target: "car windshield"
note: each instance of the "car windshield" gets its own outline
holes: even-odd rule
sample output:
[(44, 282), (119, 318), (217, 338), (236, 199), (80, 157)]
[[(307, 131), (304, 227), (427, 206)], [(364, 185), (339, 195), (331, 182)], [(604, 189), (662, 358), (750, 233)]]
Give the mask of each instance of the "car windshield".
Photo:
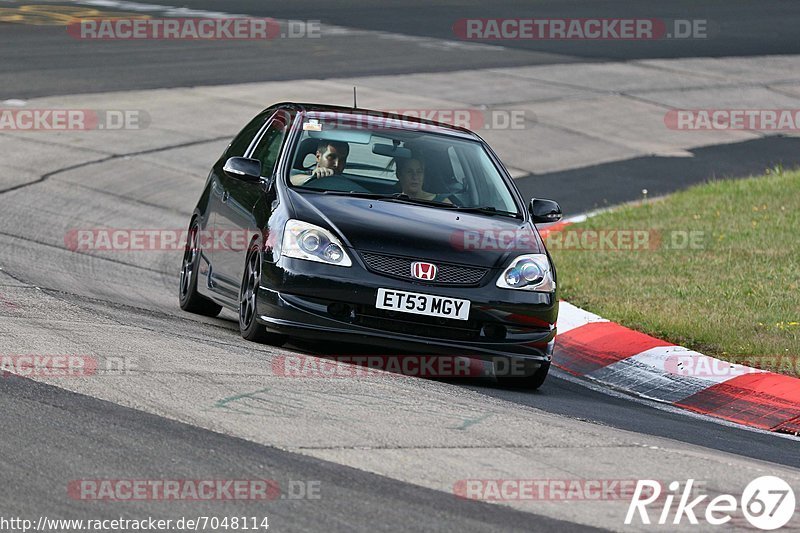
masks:
[(413, 130), (401, 120), (363, 115), (318, 113), (304, 115), (301, 120), (302, 132), (291, 160), (290, 183), (293, 187), (330, 193), (358, 195), (379, 199), (417, 203), (437, 208), (459, 209), (488, 214), (499, 214), (521, 217), (507, 184), (482, 144), (478, 141), (445, 134), (443, 128), (414, 124)]

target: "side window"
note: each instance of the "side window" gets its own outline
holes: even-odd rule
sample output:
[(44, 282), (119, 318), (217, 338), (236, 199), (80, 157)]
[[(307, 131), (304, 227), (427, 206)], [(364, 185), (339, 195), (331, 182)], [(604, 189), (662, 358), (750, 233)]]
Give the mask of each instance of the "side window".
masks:
[(251, 157), (260, 161), (262, 165), (262, 176), (266, 177), (271, 176), (275, 169), (287, 128), (286, 122), (280, 118), (276, 118), (267, 128), (255, 149)]
[(232, 157), (243, 157), (254, 138), (261, 129), (268, 118), (273, 114), (274, 110), (270, 110), (261, 113), (245, 126), (229, 145), (224, 154), (225, 159)]

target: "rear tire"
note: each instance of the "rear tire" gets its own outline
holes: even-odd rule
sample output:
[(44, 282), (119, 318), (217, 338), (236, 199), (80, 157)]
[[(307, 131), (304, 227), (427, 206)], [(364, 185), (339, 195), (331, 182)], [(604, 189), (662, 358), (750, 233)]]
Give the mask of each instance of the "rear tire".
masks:
[(531, 391), (539, 389), (544, 383), (548, 375), (551, 364), (549, 361), (541, 365), (538, 369), (529, 374), (526, 371), (524, 376), (497, 376), (496, 378), (499, 385), (506, 388), (523, 389)]
[(268, 332), (264, 326), (258, 323), (257, 297), (261, 279), (261, 255), (258, 247), (254, 246), (248, 251), (239, 297), (239, 306), (238, 311), (240, 332), (243, 338), (250, 341), (280, 346), (286, 342), (286, 337), (282, 335)]
[(222, 307), (201, 295), (197, 291), (197, 275), (200, 259), (200, 254), (198, 238), (199, 227), (195, 219), (191, 224), (184, 253), (182, 264), (179, 291), (179, 303), (182, 310), (204, 316), (215, 317), (221, 312)]

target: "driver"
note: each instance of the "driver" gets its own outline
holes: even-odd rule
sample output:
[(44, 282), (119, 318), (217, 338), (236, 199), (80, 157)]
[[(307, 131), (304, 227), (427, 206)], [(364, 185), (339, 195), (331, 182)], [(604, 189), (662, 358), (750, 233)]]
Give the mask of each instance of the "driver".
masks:
[(315, 156), (316, 160), (316, 165), (310, 175), (301, 173), (291, 176), (291, 183), (296, 186), (302, 185), (313, 179), (342, 174), (346, 165), (347, 158), (349, 154), (349, 146), (346, 142), (322, 140), (318, 145)]

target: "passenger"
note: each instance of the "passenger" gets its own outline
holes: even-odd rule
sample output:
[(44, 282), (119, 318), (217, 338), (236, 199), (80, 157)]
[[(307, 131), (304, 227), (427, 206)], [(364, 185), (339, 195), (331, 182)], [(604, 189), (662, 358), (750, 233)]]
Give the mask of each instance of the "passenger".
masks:
[(300, 186), (313, 179), (342, 174), (346, 165), (347, 158), (349, 154), (349, 146), (346, 142), (321, 140), (318, 145), (315, 156), (316, 158), (316, 166), (313, 170), (310, 175), (303, 173), (292, 175), (290, 179), (293, 185)]
[(453, 203), (449, 198), (450, 194), (436, 194), (423, 190), (425, 178), (425, 167), (424, 162), (421, 158), (415, 157), (410, 158), (395, 158), (396, 174), (403, 193), (410, 197), (444, 203)]

